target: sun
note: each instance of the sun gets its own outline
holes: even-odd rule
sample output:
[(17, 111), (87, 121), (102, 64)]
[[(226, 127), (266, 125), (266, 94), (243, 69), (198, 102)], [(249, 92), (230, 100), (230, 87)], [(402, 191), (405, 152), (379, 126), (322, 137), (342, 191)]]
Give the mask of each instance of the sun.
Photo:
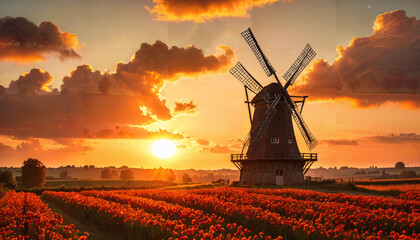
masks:
[(174, 142), (170, 140), (164, 139), (159, 139), (161, 140), (157, 140), (153, 143), (152, 150), (153, 154), (158, 157), (161, 158), (168, 158), (172, 156), (176, 153), (176, 146)]

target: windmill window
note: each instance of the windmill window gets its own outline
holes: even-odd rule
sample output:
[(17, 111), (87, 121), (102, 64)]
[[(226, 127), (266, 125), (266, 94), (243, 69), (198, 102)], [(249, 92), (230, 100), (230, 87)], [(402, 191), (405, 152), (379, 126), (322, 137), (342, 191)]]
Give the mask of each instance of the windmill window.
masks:
[(278, 137), (274, 137), (272, 138), (271, 139), (271, 144), (278, 144), (279, 142), (279, 138)]
[(289, 138), (288, 140), (288, 144), (292, 144), (293, 142), (293, 140)]

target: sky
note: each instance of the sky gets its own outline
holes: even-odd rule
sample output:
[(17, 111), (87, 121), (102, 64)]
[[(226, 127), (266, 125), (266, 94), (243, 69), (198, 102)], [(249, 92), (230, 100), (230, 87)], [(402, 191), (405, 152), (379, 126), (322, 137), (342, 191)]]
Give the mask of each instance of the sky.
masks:
[[(239, 61), (264, 86), (276, 80), (268, 78), (240, 33), (250, 27), (270, 62), (281, 77), (288, 69), (308, 42), (318, 54), (289, 90), (291, 94), (308, 95), (302, 115), (319, 144), (312, 152), (318, 153), (318, 161), (313, 166), (393, 167), (399, 160), (410, 166), (420, 166), (420, 8), (420, 2), (416, 0), (335, 0), (259, 0), (196, 1), (178, 0), (129, 1), (94, 0), (88, 1), (60, 1), (0, 0), (0, 166), (19, 166), (29, 157), (38, 158), (48, 167), (67, 165), (123, 166), (151, 168), (204, 169), (236, 168), (230, 161), (230, 154), (239, 153), (250, 126), (243, 87), (228, 71)], [(157, 158), (151, 150), (154, 142), (164, 138), (172, 140), (177, 148), (175, 155), (166, 159)], [(295, 125), (295, 130), (300, 152), (310, 152)]]

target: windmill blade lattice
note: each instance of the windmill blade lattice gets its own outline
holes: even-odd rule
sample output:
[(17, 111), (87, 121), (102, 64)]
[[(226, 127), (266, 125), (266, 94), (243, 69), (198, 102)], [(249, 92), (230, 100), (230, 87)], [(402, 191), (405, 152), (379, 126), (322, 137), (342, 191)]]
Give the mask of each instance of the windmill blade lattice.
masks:
[(274, 116), (277, 111), (276, 107), (279, 102), (281, 98), (281, 95), (278, 95), (271, 104), (260, 121), (258, 123), (255, 128), (251, 133), (252, 138), (253, 137), (252, 141), (250, 141), (249, 145), (249, 149), (251, 149), (251, 150), (257, 145)]
[(240, 62), (238, 62), (229, 72), (234, 76), (241, 82), (251, 91), (255, 94), (257, 94), (261, 91), (263, 90), (264, 92), (263, 98), (268, 102), (269, 94), (264, 90), (262, 85), (246, 70)]
[(318, 143), (317, 141), (309, 129), (302, 116), (301, 115), (295, 102), (286, 94), (286, 100), (288, 103), (291, 109), (292, 116), (296, 123), (309, 149), (312, 150)]
[(258, 60), (263, 68), (265, 72), (268, 77), (272, 75), (272, 74), (276, 72), (262, 51), (255, 38), (250, 28), (247, 29), (247, 30), (241, 33), (241, 34), (244, 38), (256, 56)]
[(251, 133), (252, 132), (249, 132), (246, 137), (244, 141), (244, 142), (241, 153), (242, 154), (246, 153), (246, 152), (248, 148), (250, 143)]
[(283, 77), (287, 82), (284, 88), (287, 89), (289, 85), (292, 85), (296, 80), (300, 73), (302, 72), (315, 56), (316, 54), (309, 44), (307, 44), (303, 51), (301, 53), (292, 65), (284, 75)]

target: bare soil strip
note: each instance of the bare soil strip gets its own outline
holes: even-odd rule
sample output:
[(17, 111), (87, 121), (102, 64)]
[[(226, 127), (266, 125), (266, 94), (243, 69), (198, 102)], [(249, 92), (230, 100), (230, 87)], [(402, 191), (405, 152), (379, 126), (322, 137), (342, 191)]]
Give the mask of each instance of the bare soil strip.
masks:
[(92, 224), (79, 222), (79, 221), (66, 213), (60, 208), (52, 203), (42, 198), (40, 199), (46, 204), (55, 212), (61, 215), (62, 215), (64, 223), (68, 225), (73, 224), (83, 235), (84, 231), (89, 233), (89, 237), (87, 238), (94, 240), (116, 240), (121, 239), (106, 233), (100, 230), (98, 226)]

